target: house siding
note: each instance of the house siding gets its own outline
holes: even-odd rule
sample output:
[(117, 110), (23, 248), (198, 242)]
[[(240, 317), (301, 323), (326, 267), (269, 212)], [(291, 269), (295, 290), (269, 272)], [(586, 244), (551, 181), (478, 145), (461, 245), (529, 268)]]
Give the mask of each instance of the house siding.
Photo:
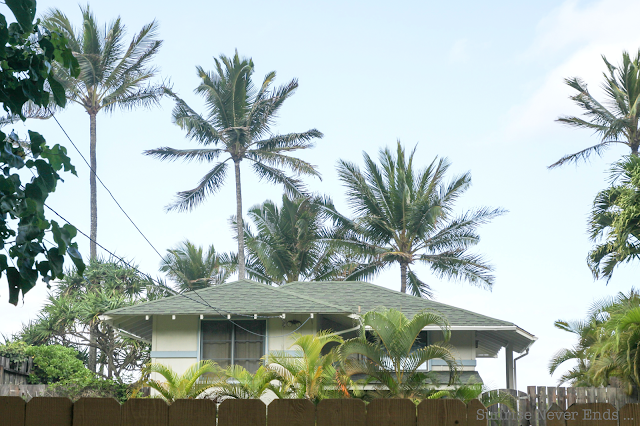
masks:
[(151, 357), (152, 362), (159, 363), (169, 366), (178, 374), (182, 374), (192, 365), (198, 361), (199, 347), (199, 316), (184, 316), (176, 315), (175, 321), (170, 314), (165, 316), (153, 316), (152, 350)]

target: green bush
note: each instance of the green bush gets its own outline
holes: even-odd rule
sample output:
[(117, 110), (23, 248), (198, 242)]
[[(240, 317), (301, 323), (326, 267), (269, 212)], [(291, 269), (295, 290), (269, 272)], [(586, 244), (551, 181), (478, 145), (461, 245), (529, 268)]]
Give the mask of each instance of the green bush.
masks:
[(28, 346), (25, 352), (28, 356), (33, 356), (33, 367), (29, 379), (29, 383), (44, 384), (50, 384), (63, 381), (86, 380), (91, 380), (93, 375), (84, 365), (75, 349), (59, 345), (49, 345), (47, 346)]
[(27, 350), (30, 346), (24, 342), (20, 341), (14, 341), (12, 342), (8, 342), (0, 346), (0, 356), (3, 357), (8, 358), (10, 361), (11, 368), (16, 368), (30, 357), (27, 354)]
[(75, 377), (77, 378), (68, 379), (57, 382), (47, 386), (46, 396), (66, 397), (75, 402), (78, 398), (87, 397), (113, 398), (123, 403), (127, 400), (128, 392), (128, 385), (111, 380), (98, 378), (91, 378)]

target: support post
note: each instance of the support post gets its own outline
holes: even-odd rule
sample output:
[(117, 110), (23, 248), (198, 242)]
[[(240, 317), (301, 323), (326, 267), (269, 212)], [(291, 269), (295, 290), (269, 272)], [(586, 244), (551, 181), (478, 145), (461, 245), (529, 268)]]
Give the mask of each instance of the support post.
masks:
[(513, 350), (510, 343), (505, 348), (506, 373), (506, 389), (514, 389), (515, 385), (514, 380), (514, 369)]

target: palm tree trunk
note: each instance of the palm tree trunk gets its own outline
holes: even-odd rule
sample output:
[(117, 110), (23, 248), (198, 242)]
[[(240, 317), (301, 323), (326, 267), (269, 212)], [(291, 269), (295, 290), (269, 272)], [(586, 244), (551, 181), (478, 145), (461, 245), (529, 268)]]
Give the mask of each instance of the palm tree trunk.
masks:
[(96, 177), (97, 169), (96, 146), (97, 139), (96, 134), (96, 113), (89, 113), (90, 117), (90, 164), (92, 170), (90, 174), (90, 240), (90, 260), (95, 260), (97, 256), (97, 194)]
[(632, 144), (631, 147), (631, 155), (633, 155), (638, 156), (638, 152), (639, 146), (638, 144)]
[(237, 209), (236, 213), (238, 249), (238, 279), (240, 280), (245, 279), (245, 263), (243, 219), (241, 190), (240, 171), (240, 160), (234, 160), (236, 190), (236, 199)]
[(401, 292), (406, 294), (407, 280), (408, 263), (402, 262), (400, 263), (401, 273)]

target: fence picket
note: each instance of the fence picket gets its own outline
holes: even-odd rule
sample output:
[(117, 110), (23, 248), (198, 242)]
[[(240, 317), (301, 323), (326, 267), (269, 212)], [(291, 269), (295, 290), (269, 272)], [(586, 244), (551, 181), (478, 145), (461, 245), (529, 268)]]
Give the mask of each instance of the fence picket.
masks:
[(621, 426), (635, 426), (640, 424), (640, 404), (635, 403), (633, 404), (628, 404), (623, 407), (619, 410), (618, 416), (619, 424)]
[(557, 403), (560, 408), (565, 411), (568, 408), (566, 396), (566, 389), (563, 387), (559, 387), (557, 390)]
[(365, 405), (362, 400), (352, 399), (327, 399), (319, 402), (316, 409), (317, 421), (317, 426), (365, 426)]
[(72, 423), (72, 410), (73, 404), (68, 398), (48, 397), (37, 397), (31, 399), (26, 405), (25, 426), (70, 426)]
[(25, 414), (26, 402), (21, 397), (13, 396), (7, 397), (0, 397), (0, 419), (0, 426), (7, 426), (24, 425), (25, 421)]
[(570, 387), (566, 388), (567, 394), (567, 410), (572, 405), (576, 403), (577, 398), (577, 394), (576, 389), (578, 388)]
[(130, 399), (123, 404), (121, 409), (122, 417), (122, 426), (168, 426), (168, 405), (164, 400), (158, 399)]
[(616, 408), (612, 405), (608, 403), (587, 403), (583, 404), (573, 404), (567, 411), (570, 415), (567, 420), (567, 426), (617, 426), (616, 413)]
[(208, 399), (180, 399), (172, 403), (168, 409), (168, 426), (216, 426), (216, 403)]
[(114, 398), (81, 398), (73, 404), (73, 426), (120, 426), (121, 422), (121, 406)]
[(538, 405), (537, 409), (538, 413), (537, 420), (539, 426), (546, 426), (546, 414), (548, 407), (546, 395), (546, 387), (537, 387), (538, 397)]
[(565, 411), (555, 402), (549, 406), (549, 408), (545, 414), (547, 426), (566, 426)]
[(316, 408), (313, 403), (305, 399), (274, 399), (267, 407), (267, 416), (269, 426), (315, 426), (315, 422)]
[(528, 410), (531, 414), (531, 418), (530, 422), (531, 426), (538, 426), (537, 417), (537, 402), (536, 387), (534, 386), (527, 387), (527, 392), (529, 396), (528, 403)]
[(416, 406), (411, 400), (405, 399), (373, 399), (367, 407), (366, 420), (366, 426), (416, 426), (417, 422)]
[(455, 399), (437, 399), (435, 400), (424, 400), (418, 405), (417, 426), (467, 426), (467, 407), (462, 401)]
[(467, 405), (467, 426), (488, 426), (488, 418), (489, 412), (481, 402), (477, 399), (472, 399)]
[(266, 405), (260, 400), (253, 399), (241, 400), (239, 399), (235, 400), (229, 399), (222, 402), (218, 409), (218, 426), (266, 426)]

